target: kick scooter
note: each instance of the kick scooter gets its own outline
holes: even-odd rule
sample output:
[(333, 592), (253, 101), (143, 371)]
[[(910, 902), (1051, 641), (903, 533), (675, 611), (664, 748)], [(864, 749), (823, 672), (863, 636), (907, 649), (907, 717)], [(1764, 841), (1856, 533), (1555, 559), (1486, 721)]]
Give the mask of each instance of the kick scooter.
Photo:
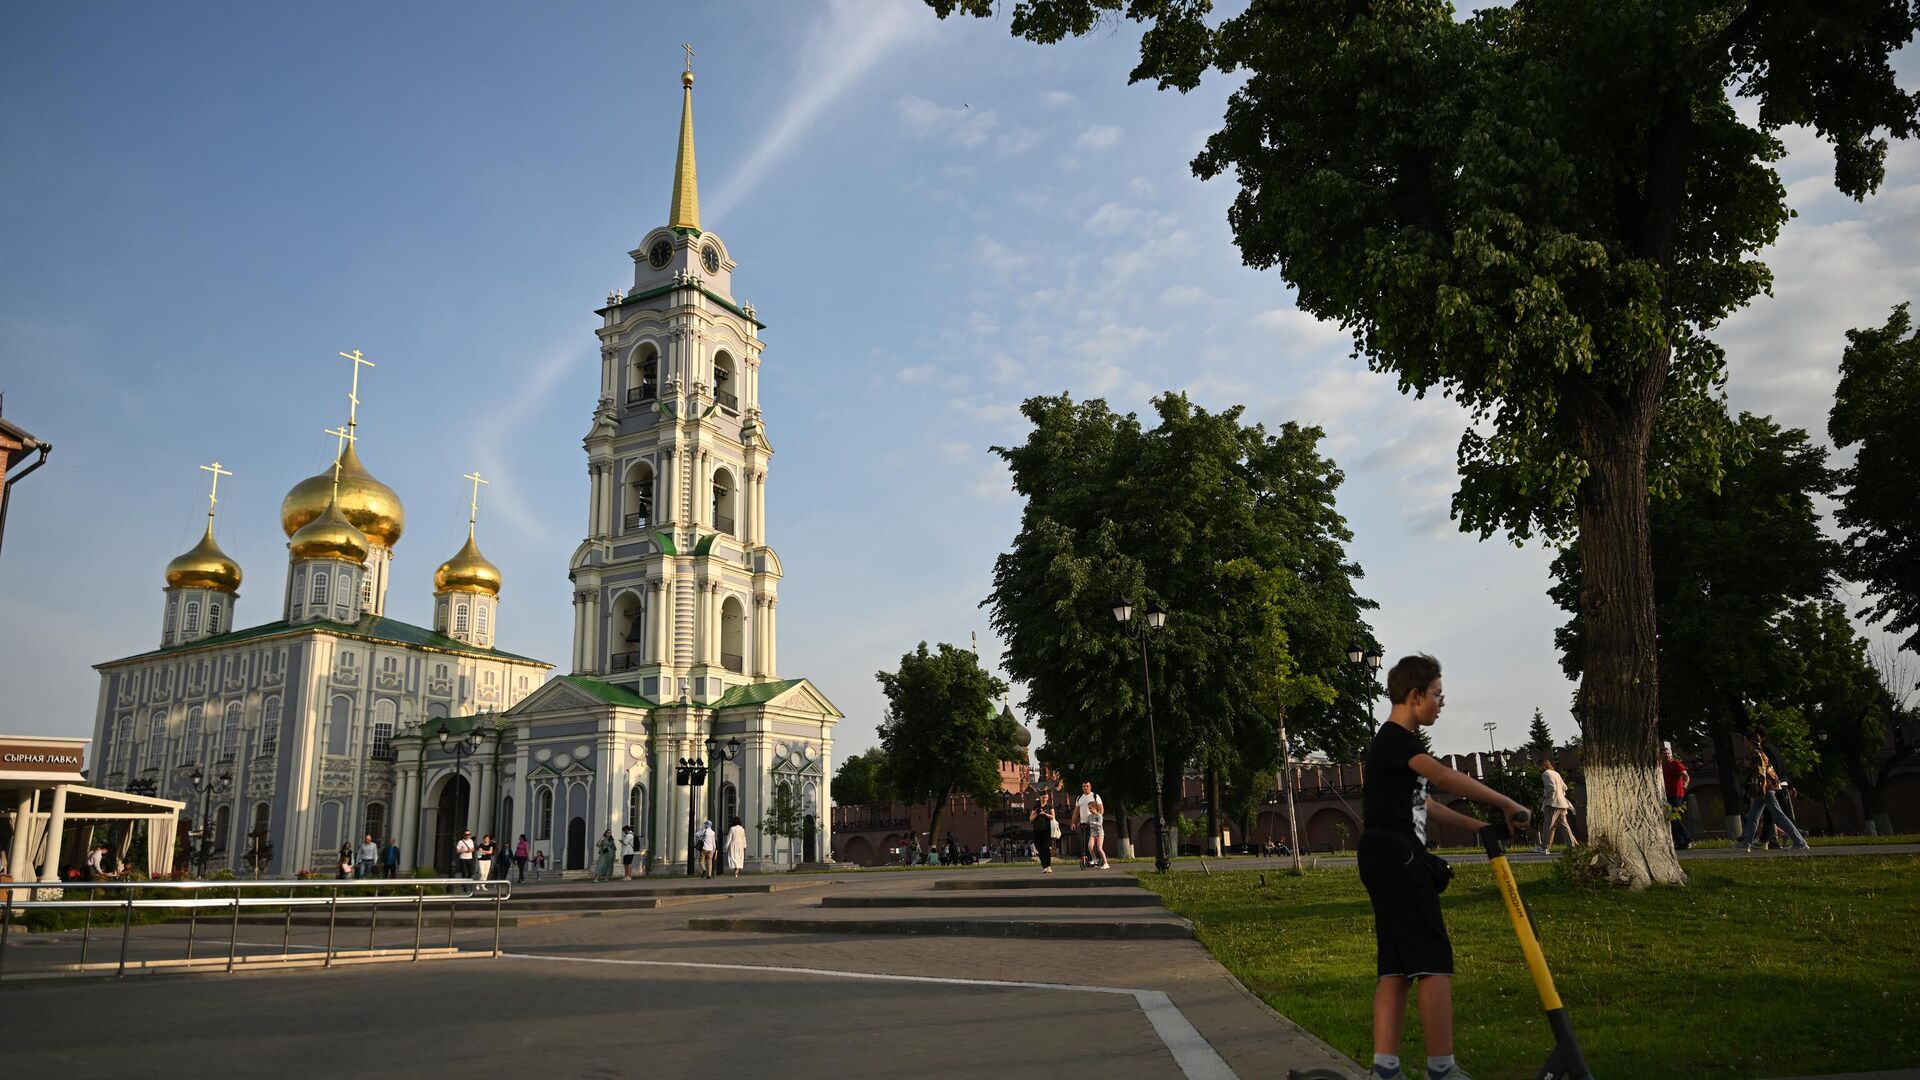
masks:
[[(1531, 913), (1520, 896), (1507, 856), (1504, 827), (1490, 825), (1480, 829), (1479, 836), (1487, 854), (1496, 885), (1513, 926), (1543, 1006), (1555, 1043), (1554, 1049), (1536, 1076), (1536, 1080), (1594, 1080), (1545, 961)], [(1316, 1069), (1303, 1071), (1288, 1071), (1289, 1080), (1340, 1080), (1339, 1074), (1327, 1070)], [(1516, 819), (1518, 824), (1525, 825), (1525, 816)]]

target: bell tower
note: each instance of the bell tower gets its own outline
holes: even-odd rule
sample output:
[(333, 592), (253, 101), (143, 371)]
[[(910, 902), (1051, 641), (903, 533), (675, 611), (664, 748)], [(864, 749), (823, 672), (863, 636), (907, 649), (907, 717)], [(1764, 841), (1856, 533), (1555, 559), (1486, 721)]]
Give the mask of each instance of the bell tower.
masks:
[(630, 288), (613, 290), (600, 310), (601, 390), (584, 443), (589, 479), (587, 534), (570, 562), (576, 613), (573, 672), (624, 687), (655, 703), (708, 704), (732, 688), (776, 678), (775, 614), (781, 563), (767, 542), (764, 493), (771, 455), (759, 399), (763, 328), (751, 305), (735, 300), (730, 283), (735, 264), (723, 242), (700, 224), (692, 115), (693, 75), (689, 50), (668, 219), (630, 252), (635, 274)]

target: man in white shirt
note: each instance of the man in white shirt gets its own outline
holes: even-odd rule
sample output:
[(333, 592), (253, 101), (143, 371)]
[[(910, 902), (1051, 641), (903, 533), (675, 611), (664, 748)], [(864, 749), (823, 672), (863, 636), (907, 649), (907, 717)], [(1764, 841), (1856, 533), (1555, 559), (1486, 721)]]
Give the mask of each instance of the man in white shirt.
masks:
[(1085, 866), (1109, 869), (1104, 846), (1104, 804), (1100, 797), (1094, 793), (1090, 781), (1083, 781), (1081, 794), (1075, 802), (1074, 819), (1076, 824), (1086, 829)]
[(455, 847), (457, 876), (470, 879), (474, 876), (476, 844), (470, 831), (463, 831), (461, 838), (457, 841)]
[(363, 842), (359, 845), (357, 855), (356, 876), (362, 879), (375, 877), (375, 867), (380, 853), (377, 845), (370, 834), (363, 834)]
[(620, 855), (622, 860), (624, 880), (632, 880), (632, 866), (636, 852), (634, 828), (630, 825), (624, 825), (620, 840)]

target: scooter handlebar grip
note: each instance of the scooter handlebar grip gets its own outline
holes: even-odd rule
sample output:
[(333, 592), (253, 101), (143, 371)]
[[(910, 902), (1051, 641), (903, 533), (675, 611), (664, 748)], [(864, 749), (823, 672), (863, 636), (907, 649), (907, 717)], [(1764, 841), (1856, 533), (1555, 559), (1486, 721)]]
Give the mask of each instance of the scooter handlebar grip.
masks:
[(1502, 826), (1494, 825), (1486, 825), (1479, 830), (1479, 836), (1488, 858), (1492, 859), (1505, 855), (1505, 831)]

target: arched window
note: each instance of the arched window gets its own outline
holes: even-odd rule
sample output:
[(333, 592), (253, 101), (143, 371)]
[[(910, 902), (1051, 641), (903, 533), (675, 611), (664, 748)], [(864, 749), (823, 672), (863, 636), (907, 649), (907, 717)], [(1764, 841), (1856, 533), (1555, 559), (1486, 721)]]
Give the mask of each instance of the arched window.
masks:
[(712, 483), (712, 523), (717, 530), (724, 533), (733, 534), (735, 527), (735, 483), (733, 475), (729, 470), (723, 468), (715, 471)]
[(634, 352), (629, 374), (629, 384), (627, 392), (627, 401), (630, 406), (653, 400), (658, 396), (659, 375), (657, 354), (652, 345), (643, 345)]
[(199, 745), (202, 732), (202, 720), (203, 712), (200, 706), (189, 707), (183, 735), (180, 741), (176, 764), (184, 764), (189, 761), (198, 761)]
[(384, 843), (387, 826), (385, 804), (378, 802), (367, 804), (365, 816), (366, 823), (363, 835), (370, 835), (376, 843), (381, 844), (384, 848)]
[(479, 603), (476, 608), (476, 628), (479, 635), (484, 636), (489, 633), (489, 607), (484, 603)]
[(542, 786), (538, 793), (538, 814), (535, 822), (536, 840), (550, 840), (554, 805), (554, 794), (551, 786)]
[(615, 604), (612, 631), (622, 636), (611, 644), (611, 671), (618, 672), (632, 670), (639, 665), (645, 647), (645, 622), (641, 599), (637, 593), (627, 592), (622, 594)]
[(232, 814), (232, 808), (228, 805), (220, 805), (212, 816), (213, 840), (213, 851), (218, 854), (224, 854), (228, 851)]
[(368, 575), (362, 578), (360, 603), (363, 610), (372, 610), (372, 576)]
[(629, 799), (627, 822), (634, 828), (636, 836), (636, 847), (643, 847), (647, 828), (646, 816), (647, 800), (646, 786), (643, 782), (632, 786)]
[(276, 748), (282, 720), (281, 699), (279, 695), (269, 695), (263, 701), (262, 728), (260, 747), (261, 753), (272, 753)]
[(737, 787), (731, 782), (726, 782), (721, 786), (720, 801), (720, 821), (716, 823), (716, 827), (723, 833), (730, 826), (732, 821), (739, 813), (739, 804)]
[(448, 627), (448, 604), (443, 600), (436, 605), (435, 623), (434, 628), (436, 632), (445, 634)]
[(622, 523), (623, 533), (647, 529), (653, 522), (654, 493), (656, 478), (652, 466), (645, 462), (638, 462), (628, 470), (622, 498), (624, 503)]
[(254, 807), (252, 822), (249, 832), (249, 837), (256, 836), (264, 837), (268, 834), (270, 821), (270, 804), (266, 802), (260, 802)]
[(739, 407), (733, 358), (725, 352), (721, 352), (716, 355), (714, 362), (714, 395), (717, 402), (724, 408), (737, 411)]
[(242, 712), (242, 705), (238, 702), (231, 702), (226, 709), (218, 752), (215, 756), (219, 758), (231, 758), (237, 753)]
[(183, 635), (190, 635), (198, 632), (200, 619), (200, 606), (198, 601), (188, 601), (185, 606), (185, 613), (182, 628)]
[(207, 632), (211, 634), (220, 634), (222, 621), (222, 605), (216, 601), (209, 604), (207, 620)]
[(455, 604), (454, 633), (467, 633), (469, 622), (469, 604), (463, 601)]
[(316, 571), (313, 576), (310, 604), (316, 606), (323, 606), (328, 603), (329, 591), (329, 575), (323, 571)]
[(744, 673), (744, 653), (745, 625), (744, 608), (737, 596), (729, 596), (722, 602), (721, 617), (721, 649), (723, 666), (730, 672)]
[(370, 743), (370, 756), (376, 760), (393, 760), (395, 755), (389, 743), (395, 732), (397, 716), (397, 705), (393, 700), (381, 699), (374, 702), (372, 735)]

